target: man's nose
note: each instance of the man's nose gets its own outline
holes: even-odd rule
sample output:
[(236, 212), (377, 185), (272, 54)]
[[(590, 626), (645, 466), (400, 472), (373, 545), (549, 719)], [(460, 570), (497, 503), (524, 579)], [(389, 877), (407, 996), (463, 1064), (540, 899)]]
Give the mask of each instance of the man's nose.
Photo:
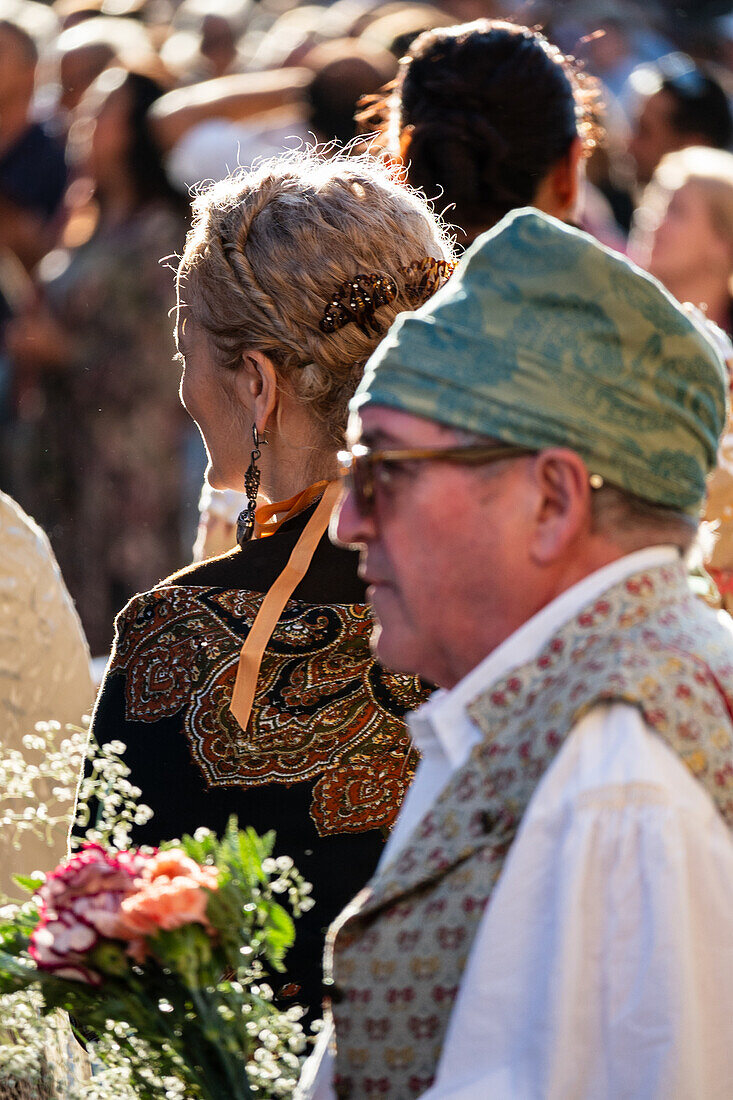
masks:
[(368, 540), (373, 527), (371, 519), (362, 515), (356, 506), (354, 494), (344, 485), (342, 491), (331, 518), (329, 529), (329, 537), (334, 544), (346, 547), (364, 545)]

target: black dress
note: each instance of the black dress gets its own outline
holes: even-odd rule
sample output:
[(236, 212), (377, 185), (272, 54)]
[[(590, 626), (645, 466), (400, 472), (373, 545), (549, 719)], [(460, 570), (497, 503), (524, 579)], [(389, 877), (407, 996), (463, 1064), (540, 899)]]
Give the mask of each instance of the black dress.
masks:
[(284, 567), (315, 505), (283, 524), (272, 536), (246, 544), (230, 554), (179, 572), (150, 591), (134, 598), (118, 616), (115, 645), (93, 716), (93, 731), (98, 741), (123, 740), (132, 781), (143, 791), (141, 801), (154, 809), (154, 819), (134, 832), (134, 843), (154, 844), (206, 826), (220, 834), (231, 814), (260, 833), (273, 829), (277, 832), (276, 854), (288, 854), (312, 886), (316, 905), (296, 922), (296, 941), (287, 958), (287, 974), (274, 980), (279, 1000), (303, 1004), (312, 1016), (320, 1014), (322, 953), (326, 927), (372, 875), (415, 767), (403, 716), (426, 698), (426, 690), (416, 678), (387, 672), (373, 660), (368, 647), (372, 624), (354, 553), (334, 547), (323, 536), (305, 576), (286, 605), (263, 657), (250, 719), (244, 734), (229, 711), (239, 654), (262, 599)]

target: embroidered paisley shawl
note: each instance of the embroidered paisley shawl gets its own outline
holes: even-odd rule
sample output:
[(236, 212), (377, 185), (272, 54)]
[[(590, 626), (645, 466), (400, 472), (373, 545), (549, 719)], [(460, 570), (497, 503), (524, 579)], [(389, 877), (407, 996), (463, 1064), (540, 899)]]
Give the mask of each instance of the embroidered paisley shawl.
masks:
[(127, 720), (152, 723), (179, 714), (191, 752), (209, 786), (253, 787), (271, 782), (285, 785), (314, 779), (311, 814), (320, 835), (391, 826), (415, 767), (403, 716), (426, 696), (416, 678), (389, 673), (374, 662), (368, 648), (373, 623), (367, 604), (316, 605), (290, 599), (276, 627), (263, 658), (254, 704), (247, 729), (243, 732), (229, 710), (240, 650), (264, 597), (259, 592), (188, 586), (161, 587), (133, 600), (118, 621), (118, 638), (108, 673), (125, 672), (125, 704)]
[(309, 567), (282, 614), (264, 655), (252, 712), (243, 731), (228, 711), (239, 655), (263, 597), (284, 568), (313, 509), (306, 509), (284, 523), (274, 534), (176, 574), (151, 591), (134, 598), (118, 617), (116, 644), (96, 703), (92, 728), (98, 742), (123, 741), (131, 781), (142, 791), (141, 801), (154, 809), (152, 821), (134, 827), (133, 842), (153, 845), (203, 826), (221, 834), (231, 816), (260, 833), (276, 831), (274, 855), (289, 855), (313, 889), (314, 907), (299, 919), (296, 940), (286, 959), (287, 973), (273, 976), (273, 989), (285, 1003), (299, 1002), (315, 1018), (321, 1011), (324, 930), (374, 872), (414, 764), (402, 716), (426, 697), (427, 689), (412, 677), (394, 676), (376, 665), (369, 651), (370, 622), (363, 585), (357, 574), (358, 556), (321, 539)]

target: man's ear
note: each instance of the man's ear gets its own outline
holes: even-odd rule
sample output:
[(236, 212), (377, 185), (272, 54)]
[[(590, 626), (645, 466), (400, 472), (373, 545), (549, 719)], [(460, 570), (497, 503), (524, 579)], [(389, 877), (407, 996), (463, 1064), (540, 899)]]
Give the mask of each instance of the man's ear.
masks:
[(532, 473), (537, 490), (537, 513), (535, 519), (535, 532), (532, 542), (531, 553), (536, 563), (546, 565), (555, 562), (566, 554), (569, 546), (591, 526), (591, 493), (588, 470), (578, 454), (566, 448), (554, 448), (541, 451), (534, 459)]
[(260, 350), (246, 349), (241, 353), (241, 365), (236, 372), (235, 383), (242, 405), (252, 411), (253, 419), (259, 435), (263, 434), (275, 411), (278, 401), (278, 377), (272, 360)]

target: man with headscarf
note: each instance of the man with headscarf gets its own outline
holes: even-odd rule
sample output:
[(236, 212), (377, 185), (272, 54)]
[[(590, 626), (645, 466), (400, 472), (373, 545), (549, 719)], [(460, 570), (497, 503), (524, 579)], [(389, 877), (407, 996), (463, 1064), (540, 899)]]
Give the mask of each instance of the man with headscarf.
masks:
[(724, 365), (704, 332), (653, 279), (585, 235), (533, 210), (513, 212), (469, 251), (450, 282), (417, 313), (402, 315), (371, 360), (352, 406), (350, 474), (336, 529), (340, 542), (359, 544), (376, 616), (375, 651), (385, 666), (418, 672), (443, 687), (411, 719), (421, 763), (374, 878), (331, 928), (326, 964), (330, 1022), (300, 1089), (303, 1096), (443, 1100), (723, 1098), (733, 1090), (733, 633), (689, 588), (685, 564), (727, 411)]

